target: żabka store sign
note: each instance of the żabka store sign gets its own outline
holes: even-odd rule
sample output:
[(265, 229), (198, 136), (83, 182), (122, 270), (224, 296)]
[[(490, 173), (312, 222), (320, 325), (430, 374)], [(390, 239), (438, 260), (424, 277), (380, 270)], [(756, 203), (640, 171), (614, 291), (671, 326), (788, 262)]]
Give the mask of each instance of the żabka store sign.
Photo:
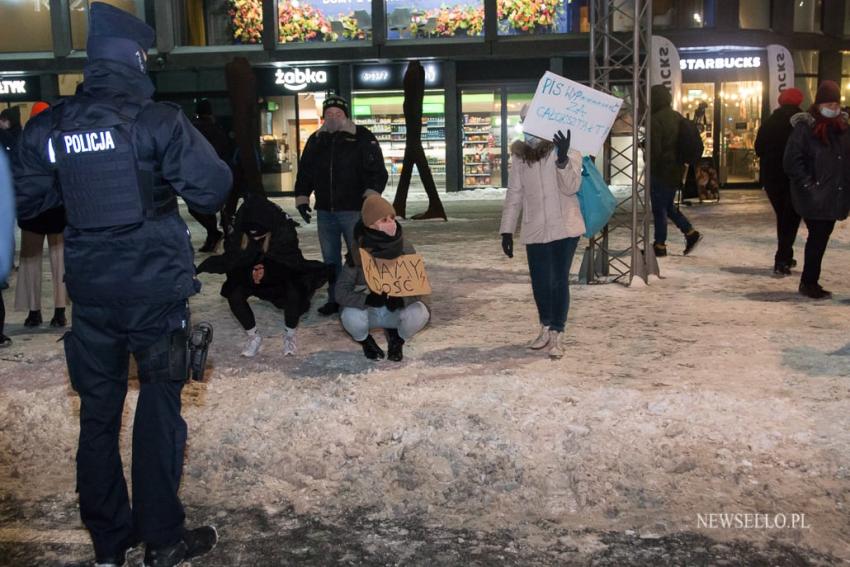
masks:
[(338, 73), (336, 67), (324, 66), (302, 66), (297, 67), (261, 68), (255, 68), (260, 83), (260, 87), (265, 95), (280, 94), (281, 91), (290, 93), (313, 92), (324, 92), (328, 90), (337, 90), (338, 84)]

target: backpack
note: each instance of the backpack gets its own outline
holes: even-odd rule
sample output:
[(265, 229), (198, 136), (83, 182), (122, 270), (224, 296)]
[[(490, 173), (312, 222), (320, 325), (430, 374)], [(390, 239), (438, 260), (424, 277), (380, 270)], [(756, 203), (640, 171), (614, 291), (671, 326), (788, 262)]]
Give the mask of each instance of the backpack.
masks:
[(700, 133), (695, 122), (680, 116), (676, 145), (676, 163), (680, 165), (691, 164), (695, 164), (702, 156), (704, 148)]

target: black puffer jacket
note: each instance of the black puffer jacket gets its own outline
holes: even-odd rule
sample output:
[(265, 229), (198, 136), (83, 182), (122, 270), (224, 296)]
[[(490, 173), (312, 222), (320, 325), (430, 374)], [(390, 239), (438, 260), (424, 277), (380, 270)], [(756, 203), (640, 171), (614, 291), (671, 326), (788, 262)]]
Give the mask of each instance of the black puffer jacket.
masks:
[(755, 151), (761, 161), (760, 178), (762, 183), (768, 191), (789, 191), (789, 181), (782, 165), (786, 144), (793, 130), (790, 119), (796, 114), (801, 112), (800, 107), (793, 105), (782, 105), (769, 116), (758, 131), (755, 142)]
[(380, 146), (372, 133), (366, 128), (348, 121), (344, 129), (333, 133), (326, 131), (323, 127), (309, 137), (300, 161), (295, 187), (297, 203), (306, 202), (310, 194), (315, 192), (315, 208), (330, 211), (360, 211), (365, 192), (370, 191), (382, 193), (386, 185), (388, 176)]
[[(792, 201), (795, 210), (803, 219), (824, 220), (844, 220), (850, 212), (850, 127), (839, 134), (835, 130), (831, 132), (828, 146), (814, 135), (815, 117), (806, 111), (795, 115), (790, 119), (794, 129), (785, 150), (783, 163), (784, 169), (790, 180)], [(847, 122), (847, 114), (842, 114), (843, 121)]]

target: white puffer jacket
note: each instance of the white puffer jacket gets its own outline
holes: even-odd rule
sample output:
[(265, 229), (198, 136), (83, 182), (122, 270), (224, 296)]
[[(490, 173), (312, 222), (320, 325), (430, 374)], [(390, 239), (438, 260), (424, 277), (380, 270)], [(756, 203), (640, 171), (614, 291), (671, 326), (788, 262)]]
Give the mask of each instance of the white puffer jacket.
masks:
[(586, 231), (577, 196), (581, 181), (581, 169), (582, 155), (577, 151), (572, 149), (568, 152), (569, 164), (561, 170), (556, 165), (557, 156), (554, 150), (538, 161), (529, 163), (514, 153), (511, 160), (507, 190), (499, 233), (514, 233), (520, 213), (522, 217), (520, 240), (522, 244), (546, 243), (570, 237), (581, 236)]

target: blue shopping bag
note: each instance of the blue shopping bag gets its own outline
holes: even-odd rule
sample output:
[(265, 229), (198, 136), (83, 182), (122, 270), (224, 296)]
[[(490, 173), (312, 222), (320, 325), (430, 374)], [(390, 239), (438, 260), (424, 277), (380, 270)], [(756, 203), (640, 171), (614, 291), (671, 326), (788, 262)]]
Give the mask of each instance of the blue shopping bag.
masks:
[(593, 161), (589, 156), (585, 156), (582, 161), (582, 175), (580, 188), (578, 194), (581, 211), (586, 228), (585, 236), (590, 238), (602, 230), (609, 221), (617, 205), (617, 201)]

